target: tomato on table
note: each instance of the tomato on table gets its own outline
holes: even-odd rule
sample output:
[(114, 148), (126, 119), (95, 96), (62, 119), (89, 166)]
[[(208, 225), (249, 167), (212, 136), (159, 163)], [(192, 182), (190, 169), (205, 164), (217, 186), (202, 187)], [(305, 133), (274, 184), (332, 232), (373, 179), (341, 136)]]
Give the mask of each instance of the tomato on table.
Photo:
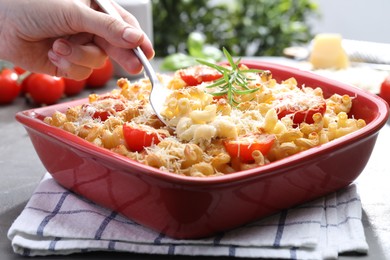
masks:
[(257, 134), (246, 135), (238, 137), (238, 139), (234, 140), (227, 140), (224, 142), (224, 146), (229, 155), (233, 158), (239, 158), (241, 162), (245, 163), (249, 163), (254, 161), (252, 154), (256, 150), (260, 151), (263, 155), (267, 154), (271, 148), (275, 140), (275, 136), (270, 134), (255, 133)]
[(0, 71), (0, 104), (9, 104), (19, 95), (21, 91), (21, 85), (18, 81), (18, 74), (13, 70), (6, 68)]
[(281, 94), (276, 100), (274, 108), (276, 109), (279, 120), (287, 115), (291, 115), (294, 123), (298, 125), (303, 122), (310, 124), (314, 123), (313, 116), (314, 114), (319, 113), (323, 115), (326, 111), (326, 104), (325, 99), (321, 97), (310, 93), (302, 92), (292, 94)]
[(103, 66), (100, 68), (94, 69), (91, 75), (87, 78), (87, 82), (86, 83), (89, 88), (100, 88), (104, 86), (113, 76), (114, 72), (114, 68), (112, 63), (110, 59), (107, 59)]
[(34, 74), (34, 73), (30, 73), (26, 72), (26, 74), (24, 73), (19, 76), (23, 79), (21, 79), (21, 93), (24, 94), (28, 93), (29, 81), (31, 77), (32, 74)]
[(382, 98), (390, 105), (390, 75), (386, 77), (386, 78), (381, 84), (379, 95)]
[(81, 80), (75, 80), (67, 78), (63, 78), (65, 85), (64, 93), (69, 96), (73, 96), (79, 94), (86, 86), (87, 79)]
[(18, 66), (16, 66), (13, 68), (15, 72), (19, 75), (19, 81), (21, 84), (21, 93), (24, 94), (28, 92), (27, 90), (28, 82), (28, 81), (30, 77), (33, 73), (22, 68)]
[(142, 151), (145, 147), (149, 147), (160, 142), (160, 138), (166, 137), (158, 133), (156, 129), (146, 125), (138, 126), (133, 126), (129, 124), (125, 123), (123, 126), (123, 133), (127, 146), (130, 150), (134, 152), (138, 152)]
[(27, 79), (27, 83), (26, 90), (29, 95), (33, 101), (37, 104), (43, 104), (48, 105), (53, 104), (59, 101), (64, 94), (65, 84), (63, 78), (47, 75), (48, 74), (32, 73)]
[(178, 72), (182, 80), (185, 81), (188, 86), (194, 86), (198, 85), (203, 82), (208, 82), (216, 80), (222, 77), (222, 74), (218, 71), (217, 70), (207, 66), (203, 65), (198, 65), (196, 66), (190, 67), (186, 69), (183, 69)]

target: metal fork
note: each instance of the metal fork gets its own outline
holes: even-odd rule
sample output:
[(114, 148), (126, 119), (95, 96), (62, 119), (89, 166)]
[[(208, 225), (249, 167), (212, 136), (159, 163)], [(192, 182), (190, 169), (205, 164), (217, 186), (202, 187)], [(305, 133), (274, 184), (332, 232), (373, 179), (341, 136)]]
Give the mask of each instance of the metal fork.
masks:
[[(142, 64), (146, 73), (150, 80), (152, 87), (149, 99), (152, 108), (157, 116), (163, 123), (171, 128), (173, 128), (164, 118), (161, 114), (164, 106), (164, 103), (168, 94), (168, 90), (162, 85), (157, 76), (155, 71), (147, 58), (140, 47), (138, 47), (132, 50), (138, 58)], [(123, 21), (123, 19), (119, 13), (115, 8), (109, 1), (105, 0), (95, 0), (96, 3), (101, 7), (103, 11), (117, 19)]]

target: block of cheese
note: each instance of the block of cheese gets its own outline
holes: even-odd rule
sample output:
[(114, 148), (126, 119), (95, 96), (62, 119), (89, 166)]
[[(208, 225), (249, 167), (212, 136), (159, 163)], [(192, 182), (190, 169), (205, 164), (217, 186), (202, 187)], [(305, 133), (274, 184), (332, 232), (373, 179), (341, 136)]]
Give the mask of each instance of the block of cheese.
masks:
[(337, 34), (318, 34), (314, 39), (310, 56), (309, 60), (312, 65), (314, 69), (346, 69), (349, 65), (349, 60), (347, 55), (342, 46), (342, 39), (341, 35)]

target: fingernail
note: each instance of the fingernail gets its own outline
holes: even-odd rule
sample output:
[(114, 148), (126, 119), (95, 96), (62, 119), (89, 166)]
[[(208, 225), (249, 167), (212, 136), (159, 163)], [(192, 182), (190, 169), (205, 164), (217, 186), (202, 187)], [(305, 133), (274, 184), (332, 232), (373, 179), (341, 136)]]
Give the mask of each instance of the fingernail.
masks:
[(62, 41), (58, 41), (54, 44), (53, 49), (57, 54), (64, 56), (67, 56), (71, 54), (71, 47), (66, 43)]
[(49, 51), (48, 54), (48, 56), (50, 60), (53, 64), (59, 68), (66, 70), (67, 69), (71, 66), (70, 62), (66, 60), (60, 56), (58, 55), (53, 51)]
[(125, 29), (123, 33), (122, 38), (126, 41), (132, 44), (134, 44), (139, 43), (141, 39), (143, 36), (143, 32), (137, 29), (128, 27), (128, 28)]
[(60, 58), (54, 51), (50, 50), (48, 53), (48, 56), (50, 60), (53, 64), (57, 66), (57, 65), (59, 62)]

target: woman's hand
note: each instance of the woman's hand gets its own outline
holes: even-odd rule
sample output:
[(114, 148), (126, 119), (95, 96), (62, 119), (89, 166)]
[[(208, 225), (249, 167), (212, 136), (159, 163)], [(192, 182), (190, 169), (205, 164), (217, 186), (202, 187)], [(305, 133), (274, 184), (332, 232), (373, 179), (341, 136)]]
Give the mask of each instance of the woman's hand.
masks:
[(86, 0), (17, 0), (0, 0), (0, 58), (7, 60), (29, 71), (37, 72), (76, 79), (83, 79), (88, 77), (94, 68), (102, 66), (108, 55), (130, 73), (136, 74), (142, 70), (142, 65), (131, 50), (139, 45), (150, 60), (154, 55), (154, 51), (150, 41), (141, 29), (136, 18), (114, 2), (112, 2), (122, 16), (125, 22), (116, 19), (104, 13), (97, 11), (98, 7), (90, 1)]

